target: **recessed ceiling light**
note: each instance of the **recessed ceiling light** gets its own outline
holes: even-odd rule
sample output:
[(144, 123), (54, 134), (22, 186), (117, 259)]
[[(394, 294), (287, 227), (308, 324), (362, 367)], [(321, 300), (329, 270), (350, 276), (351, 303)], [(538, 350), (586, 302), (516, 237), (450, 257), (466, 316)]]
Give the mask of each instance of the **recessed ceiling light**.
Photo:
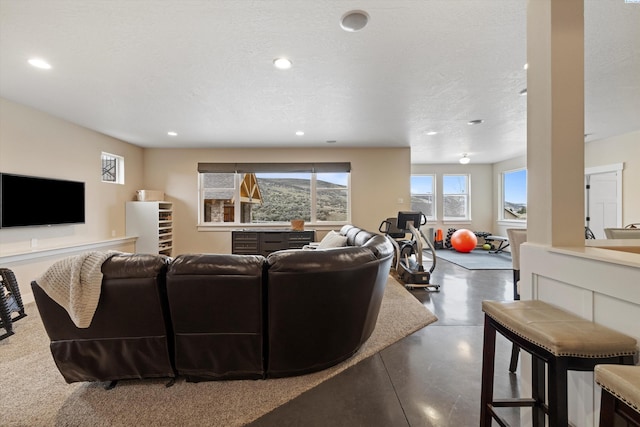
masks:
[(166, 133), (170, 136), (177, 136), (177, 133), (173, 131), (170, 131)]
[(37, 58), (33, 58), (28, 60), (28, 63), (33, 66), (42, 69), (51, 69), (52, 67), (49, 63), (42, 59)]
[(279, 69), (283, 70), (290, 69), (292, 65), (292, 63), (289, 59), (285, 58), (275, 58), (273, 62), (274, 66)]
[(356, 32), (362, 30), (367, 24), (369, 19), (369, 15), (365, 11), (359, 10), (354, 10), (348, 12), (342, 16), (340, 23), (341, 28), (348, 32)]
[(523, 67), (524, 70), (527, 70), (528, 68), (528, 63), (525, 63)]
[(296, 134), (298, 136), (303, 136), (305, 134), (304, 131), (296, 131), (295, 135)]
[(526, 88), (522, 90), (519, 93), (520, 96), (526, 96), (527, 94), (527, 90)]
[(331, 144), (333, 144), (337, 142), (336, 140), (327, 140), (326, 143)]
[(476, 125), (481, 124), (485, 121), (481, 119), (474, 119), (476, 120), (472, 120), (468, 121), (468, 125)]
[(426, 135), (431, 136), (438, 134), (438, 132), (436, 131), (430, 131), (426, 133)]
[(467, 153), (464, 153), (462, 158), (459, 159), (459, 162), (462, 164), (468, 164), (470, 162), (470, 158), (468, 156), (467, 158)]

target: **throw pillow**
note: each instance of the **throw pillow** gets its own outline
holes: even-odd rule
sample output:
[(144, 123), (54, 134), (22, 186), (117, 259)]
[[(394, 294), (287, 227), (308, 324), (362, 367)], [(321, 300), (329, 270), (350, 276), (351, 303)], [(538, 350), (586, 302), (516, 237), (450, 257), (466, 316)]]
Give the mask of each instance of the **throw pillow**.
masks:
[(331, 230), (321, 241), (317, 248), (318, 249), (325, 249), (330, 248), (341, 247), (346, 246), (347, 241), (347, 237), (343, 236), (339, 233), (333, 230)]

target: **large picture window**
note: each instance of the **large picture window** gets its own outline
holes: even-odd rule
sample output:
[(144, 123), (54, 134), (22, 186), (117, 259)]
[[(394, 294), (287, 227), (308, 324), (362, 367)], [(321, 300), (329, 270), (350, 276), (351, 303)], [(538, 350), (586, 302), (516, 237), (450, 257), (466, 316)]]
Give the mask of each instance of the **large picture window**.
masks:
[(527, 173), (526, 169), (518, 169), (520, 170), (507, 171), (502, 174), (502, 206), (500, 219), (507, 220), (513, 220), (526, 221), (527, 215)]
[(217, 164), (199, 164), (199, 176), (201, 213), (199, 223), (204, 225), (225, 223), (248, 224), (289, 224), (292, 219), (301, 219), (311, 223), (329, 222), (336, 223), (348, 223), (350, 219), (349, 193), (350, 167), (349, 163), (279, 164)]
[(410, 183), (411, 187), (411, 211), (420, 211), (426, 216), (429, 221), (436, 221), (435, 190), (435, 175), (412, 175)]
[(470, 206), (469, 175), (443, 175), (443, 221), (465, 221), (470, 220)]

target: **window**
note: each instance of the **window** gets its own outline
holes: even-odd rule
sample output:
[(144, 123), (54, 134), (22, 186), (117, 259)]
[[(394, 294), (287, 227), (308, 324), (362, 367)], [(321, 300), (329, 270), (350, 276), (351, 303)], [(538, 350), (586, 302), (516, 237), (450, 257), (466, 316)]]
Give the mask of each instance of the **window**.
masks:
[(349, 197), (350, 165), (342, 163), (313, 164), (199, 164), (201, 212), (200, 224), (232, 223), (247, 224), (265, 224), (284, 223), (289, 224), (292, 219), (302, 219), (309, 223), (328, 222), (346, 223), (350, 221)]
[(435, 180), (434, 175), (412, 175), (410, 183), (411, 185), (411, 211), (420, 211), (426, 216), (428, 220), (434, 221), (436, 218), (435, 200), (434, 196)]
[(469, 175), (443, 175), (443, 220), (453, 221), (470, 220), (470, 205), (469, 200), (470, 196), (469, 185)]
[(507, 220), (515, 220), (526, 221), (527, 215), (527, 173), (526, 169), (520, 169), (502, 173), (502, 206), (500, 219)]
[(124, 158), (120, 156), (103, 152), (101, 155), (101, 170), (102, 182), (108, 182), (113, 183), (124, 184)]

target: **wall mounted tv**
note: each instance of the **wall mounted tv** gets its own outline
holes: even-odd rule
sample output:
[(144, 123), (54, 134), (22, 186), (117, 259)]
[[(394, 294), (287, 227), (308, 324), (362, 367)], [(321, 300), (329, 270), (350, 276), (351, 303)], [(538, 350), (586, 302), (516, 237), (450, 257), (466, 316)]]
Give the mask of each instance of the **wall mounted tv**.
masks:
[(85, 182), (80, 182), (39, 177), (0, 173), (0, 228), (64, 224), (76, 224), (85, 222)]

